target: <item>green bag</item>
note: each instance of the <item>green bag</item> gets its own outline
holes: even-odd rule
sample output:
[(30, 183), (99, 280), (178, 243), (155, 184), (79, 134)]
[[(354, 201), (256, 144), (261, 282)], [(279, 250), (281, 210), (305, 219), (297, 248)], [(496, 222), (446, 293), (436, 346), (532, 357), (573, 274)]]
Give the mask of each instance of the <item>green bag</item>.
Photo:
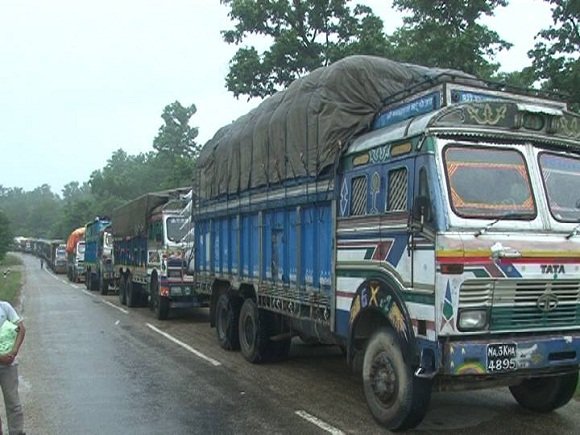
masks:
[(6, 354), (10, 352), (14, 345), (17, 335), (18, 325), (6, 319), (0, 327), (0, 355)]

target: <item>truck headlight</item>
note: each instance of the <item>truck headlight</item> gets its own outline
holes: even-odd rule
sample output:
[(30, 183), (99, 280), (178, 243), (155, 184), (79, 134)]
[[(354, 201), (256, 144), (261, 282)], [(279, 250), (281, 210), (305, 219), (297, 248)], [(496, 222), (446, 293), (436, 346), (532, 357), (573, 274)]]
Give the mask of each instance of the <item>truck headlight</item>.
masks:
[(471, 308), (467, 309), (462, 309), (459, 311), (458, 322), (458, 329), (461, 331), (471, 331), (482, 330), (486, 328), (488, 321), (488, 310), (485, 308), (478, 308), (474, 309)]

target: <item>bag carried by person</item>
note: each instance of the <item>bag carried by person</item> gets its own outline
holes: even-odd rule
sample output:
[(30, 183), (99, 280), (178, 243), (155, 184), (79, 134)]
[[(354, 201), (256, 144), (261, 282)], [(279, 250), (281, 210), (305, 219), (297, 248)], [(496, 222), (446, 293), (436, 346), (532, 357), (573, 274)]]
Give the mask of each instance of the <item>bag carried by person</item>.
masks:
[(8, 353), (12, 350), (17, 336), (18, 325), (15, 324), (9, 320), (5, 320), (0, 327), (0, 355)]

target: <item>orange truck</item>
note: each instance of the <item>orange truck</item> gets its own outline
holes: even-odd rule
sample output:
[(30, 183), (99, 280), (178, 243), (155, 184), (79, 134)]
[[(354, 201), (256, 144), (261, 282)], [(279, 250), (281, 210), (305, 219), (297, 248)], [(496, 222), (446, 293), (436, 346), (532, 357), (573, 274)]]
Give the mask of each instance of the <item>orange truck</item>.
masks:
[(66, 248), (67, 258), (67, 275), (69, 280), (73, 282), (79, 282), (84, 279), (84, 271), (85, 235), (85, 227), (79, 227), (71, 232), (67, 240)]

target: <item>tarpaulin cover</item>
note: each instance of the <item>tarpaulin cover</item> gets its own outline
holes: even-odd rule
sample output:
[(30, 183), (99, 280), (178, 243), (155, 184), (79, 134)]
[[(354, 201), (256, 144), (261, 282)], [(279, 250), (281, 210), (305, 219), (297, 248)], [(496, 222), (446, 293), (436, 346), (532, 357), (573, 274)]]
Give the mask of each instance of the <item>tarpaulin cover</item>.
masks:
[(85, 227), (80, 227), (72, 231), (67, 240), (66, 247), (66, 252), (70, 254), (73, 253), (78, 242), (78, 241), (83, 239), (85, 235)]
[(114, 237), (133, 237), (144, 233), (147, 227), (147, 220), (149, 215), (154, 208), (167, 202), (170, 196), (167, 192), (159, 192), (155, 193), (149, 193), (141, 196), (113, 210), (112, 221), (112, 233)]
[(445, 73), (468, 76), (460, 72), (400, 63), (383, 58), (370, 56), (349, 56), (327, 67), (322, 67), (295, 81), (286, 89), (267, 98), (256, 108), (227, 126), (221, 128), (204, 146), (197, 161), (194, 187), (201, 198), (212, 198), (227, 194), (235, 194), (251, 188), (280, 183), (291, 179), (318, 177), (331, 167), (352, 138), (368, 129), (374, 117), (381, 109), (385, 99), (412, 86)]

